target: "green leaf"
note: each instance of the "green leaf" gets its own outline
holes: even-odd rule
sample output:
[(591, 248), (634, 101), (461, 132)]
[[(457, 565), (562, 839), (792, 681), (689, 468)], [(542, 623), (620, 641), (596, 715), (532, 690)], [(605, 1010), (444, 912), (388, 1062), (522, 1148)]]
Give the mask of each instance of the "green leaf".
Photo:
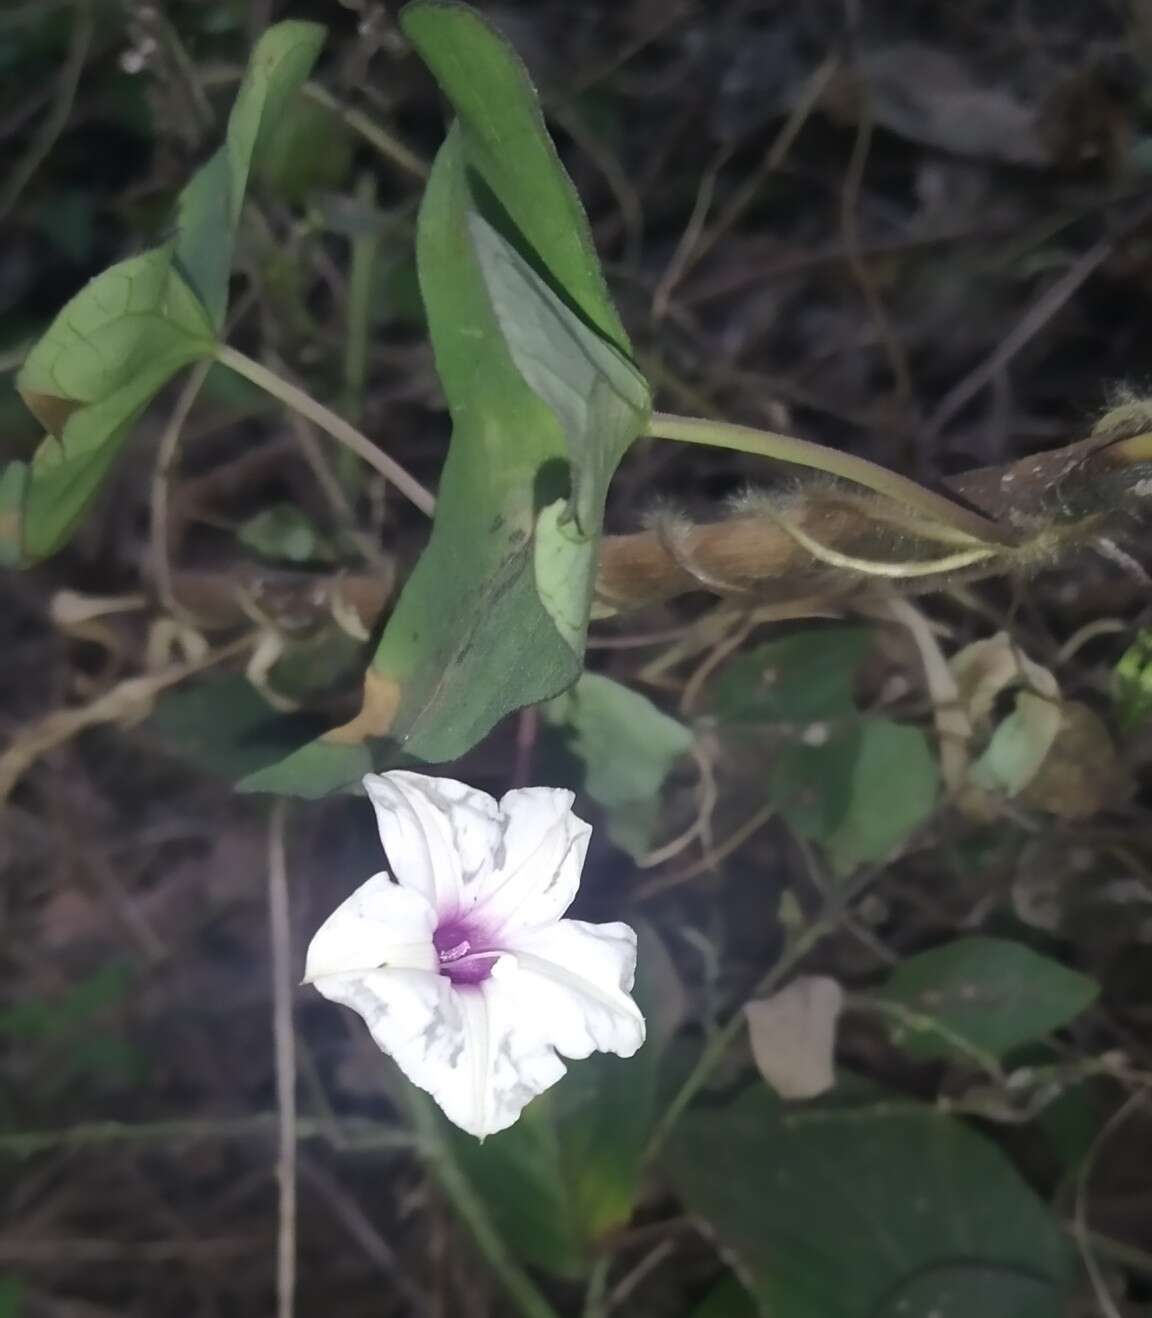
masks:
[(972, 1048), (998, 1058), (1020, 1045), (1041, 1039), (1069, 1022), (1093, 1002), (1099, 990), (1092, 980), (1016, 942), (984, 936), (970, 936), (907, 959), (896, 968), (876, 997), (903, 1007), (910, 1014), (902, 1018), (895, 1040), (910, 1054), (920, 1057), (956, 1056), (956, 1047), (944, 1035), (956, 1036)]
[(938, 791), (938, 769), (924, 732), (879, 718), (865, 718), (855, 725), (835, 732), (822, 745), (791, 744), (781, 751), (774, 766), (770, 789), (786, 819), (803, 835), (824, 845), (835, 871), (845, 875), (861, 864), (886, 859), (923, 824), (934, 808)]
[(544, 708), (544, 719), (562, 730), (570, 749), (584, 765), (584, 790), (606, 810), (608, 836), (631, 855), (638, 858), (648, 851), (659, 816), (660, 790), (674, 763), (692, 747), (695, 738), (688, 728), (665, 714), (643, 695), (602, 675), (585, 672), (571, 689)]
[(987, 747), (969, 769), (969, 778), (979, 787), (1009, 796), (1016, 796), (1035, 779), (1053, 747), (1063, 722), (1063, 711), (1059, 702), (1022, 690), (1017, 696), (1014, 710), (997, 725)]
[[(255, 50), (231, 116), (226, 143), (193, 178), (180, 197), (177, 237), (153, 250), (121, 262), (100, 274), (67, 303), (26, 359), (16, 382), (22, 398), (50, 433), (33, 456), (26, 478), (20, 530), (25, 556), (32, 561), (52, 553), (64, 543), (91, 502), (136, 419), (159, 390), (184, 366), (212, 356), (225, 311), (235, 229), (243, 201), (254, 142), (267, 115), (274, 115), (307, 75), (324, 33), (313, 24), (285, 23), (270, 29)], [(9, 470), (0, 481), (0, 490), (15, 481)]]
[[(926, 1107), (884, 1102), (868, 1107), (822, 1107), (790, 1112), (757, 1087), (724, 1108), (688, 1114), (665, 1155), (670, 1176), (689, 1213), (703, 1218), (725, 1251), (733, 1253), (762, 1311), (776, 1318), (899, 1318), (903, 1314), (992, 1315), (1002, 1318), (1056, 1318), (1067, 1295), (1071, 1254), (1057, 1222), (1026, 1186), (996, 1147), (967, 1127)], [(981, 1301), (964, 1310), (953, 1307), (951, 1294)], [(901, 1306), (904, 1297), (915, 1296), (915, 1305)]]
[(310, 72), (323, 44), (326, 30), (318, 24), (287, 20), (268, 29), (255, 46), (229, 119), (225, 142), (185, 188), (179, 201), (179, 231), (175, 255), (176, 267), (201, 301), (215, 332), (222, 327), (226, 310), (234, 242), (256, 147), (262, 135), (274, 134)]
[(293, 504), (278, 504), (265, 509), (246, 520), (237, 531), (239, 541), (268, 559), (298, 563), (317, 561), (332, 561), (334, 556), (332, 548), (307, 516)]
[(19, 1318), (22, 1310), (22, 1299), (24, 1291), (24, 1286), (20, 1279), (12, 1276), (0, 1276), (0, 1318)]
[(534, 87), (522, 62), (504, 38), (479, 14), (467, 6), (435, 0), (418, 0), (401, 10), (400, 26), (436, 78), (458, 115), (465, 160), (489, 190), (540, 267), (592, 327), (624, 353), (628, 351), (627, 339), (606, 289), (586, 218), (574, 187), (564, 171), (545, 127)]
[(870, 631), (855, 626), (806, 630), (753, 649), (728, 663), (711, 686), (711, 709), (721, 721), (735, 724), (762, 723), (804, 726), (804, 740), (779, 747), (771, 773), (768, 791), (795, 830), (824, 846), (835, 870), (843, 875), (863, 863), (887, 858), (925, 821), (936, 803), (939, 772), (924, 732), (883, 719), (857, 716), (853, 694), (855, 674), (870, 645)]
[(561, 425), (571, 461), (575, 521), (582, 530), (595, 532), (599, 525), (606, 488), (620, 458), (637, 433), (650, 407), (649, 388), (630, 361), (614, 346), (585, 324), (524, 257), (479, 214), (470, 216), (471, 235), (495, 316), (514, 364), (526, 384), (547, 405)]
[(725, 722), (762, 722), (800, 724), (845, 718), (854, 712), (853, 687), (856, 672), (870, 645), (870, 631), (864, 628), (836, 626), (803, 631), (748, 650), (726, 664), (711, 685), (711, 710)]
[(578, 201), (557, 159), (522, 67), (502, 39), (464, 6), (417, 4), (404, 11), (404, 29), (435, 72), (460, 115), (435, 162), (420, 211), (417, 251), (421, 285), (439, 374), (453, 419), (453, 438), (442, 476), (432, 537), (405, 585), (366, 676), (362, 715), (243, 785), (248, 789), (318, 794), (348, 785), (364, 771), (365, 762), (442, 762), (460, 757), (510, 711), (557, 696), (579, 676), (607, 482), (626, 445), (642, 430), (649, 404), (647, 385), (627, 359), (625, 338), (606, 293)]
[(137, 728), (138, 733), (159, 742), (164, 749), (210, 774), (233, 780), (276, 761), (302, 739), (297, 720), (273, 709), (242, 674), (209, 674), (194, 682), (169, 689), (158, 697), (150, 715)]
[(352, 160), (353, 142), (351, 132), (337, 111), (298, 92), (278, 117), (270, 120), (269, 127), (259, 144), (254, 161), (254, 172), (261, 187), (279, 199), (294, 204), (302, 204), (319, 191), (338, 188), (346, 176)]
[(1152, 716), (1152, 630), (1141, 630), (1119, 661), (1113, 675), (1112, 695), (1119, 724), (1127, 732), (1134, 731)]
[(202, 311), (182, 281), (172, 271), (172, 244), (115, 265), (92, 281), (67, 304), (27, 358), (16, 381), (23, 399), (50, 431), (29, 464), (22, 516), (24, 553), (32, 560), (48, 556), (64, 543), (97, 492), (132, 425), (159, 389), (181, 368), (212, 353), (214, 345)]

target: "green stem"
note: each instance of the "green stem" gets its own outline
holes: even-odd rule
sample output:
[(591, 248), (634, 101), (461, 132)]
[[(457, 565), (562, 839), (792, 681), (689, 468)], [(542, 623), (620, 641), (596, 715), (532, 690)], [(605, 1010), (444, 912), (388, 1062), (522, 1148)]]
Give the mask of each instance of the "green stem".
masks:
[(593, 1264), (586, 1285), (583, 1309), (583, 1318), (604, 1318), (606, 1306), (607, 1283), (612, 1261), (611, 1255), (600, 1255)]
[(216, 360), (264, 390), (315, 424), (349, 448), (389, 480), (420, 510), (431, 516), (435, 507), (435, 498), (400, 465), (347, 421), (318, 402), (305, 392), (259, 363), (225, 344), (216, 348)]
[[(148, 1123), (95, 1122), (51, 1130), (0, 1132), (0, 1157), (26, 1157), (59, 1149), (97, 1148), (112, 1145), (183, 1143), (224, 1140), (249, 1140), (277, 1132), (279, 1114), (270, 1112), (234, 1118), (165, 1121)], [(419, 1142), (408, 1131), (376, 1122), (357, 1120), (332, 1121), (301, 1118), (296, 1123), (296, 1139), (321, 1139), (340, 1149), (412, 1149)]]
[(907, 478), (860, 457), (797, 438), (731, 423), (653, 412), (646, 431), (648, 436), (740, 451), (819, 470), (863, 486), (964, 533), (980, 545), (1011, 545), (1010, 535), (991, 520)]
[(903, 1004), (864, 994), (851, 994), (846, 1001), (847, 1008), (886, 1016), (914, 1035), (934, 1035), (960, 1055), (965, 1057), (997, 1083), (1003, 1085), (1006, 1078), (1003, 1070), (995, 1056), (979, 1047), (931, 1015), (914, 1011)]
[(523, 1318), (558, 1318), (557, 1312), (514, 1259), (481, 1200), (457, 1161), (434, 1106), (425, 1095), (409, 1086), (407, 1100), (417, 1137), (427, 1149), (429, 1164), (456, 1213), (469, 1229), (478, 1247)]

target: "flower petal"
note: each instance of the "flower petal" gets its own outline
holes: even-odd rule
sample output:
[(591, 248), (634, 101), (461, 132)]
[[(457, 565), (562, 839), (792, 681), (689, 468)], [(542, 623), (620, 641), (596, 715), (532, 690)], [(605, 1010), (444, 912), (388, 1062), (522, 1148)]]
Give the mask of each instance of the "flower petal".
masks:
[(592, 827), (572, 813), (573, 792), (561, 789), (535, 787), (512, 790), (503, 796), (499, 806), (504, 819), (503, 849), (495, 869), (480, 877), (475, 893), (474, 914), (496, 934), (505, 931), (536, 928), (559, 919), (570, 905), (577, 892)]
[(362, 782), (376, 811), (380, 838), (400, 885), (423, 894), (439, 914), (452, 914), (462, 905), (464, 886), (478, 880), (486, 872), (501, 837), (501, 821), (494, 799), (453, 779), (431, 777), (405, 771), (393, 771), (383, 775), (366, 775)]
[(464, 1050), (460, 1065), (467, 1070), (468, 1084), (453, 1083), (439, 1092), (431, 1091), (450, 1120), (468, 1132), (481, 1138), (514, 1125), (527, 1103), (557, 1082), (567, 1070), (550, 1044), (524, 1025), (518, 1002), (502, 980), (499, 962), (491, 977), (480, 984), (454, 993), (464, 1025)]
[(516, 971), (503, 976), (507, 988), (513, 992), (523, 1029), (533, 1029), (569, 1058), (583, 1058), (598, 1050), (628, 1057), (634, 1054), (645, 1040), (645, 1021), (631, 994), (636, 962), (636, 934), (624, 923), (593, 924), (574, 920), (563, 920), (551, 926), (517, 935), (509, 944)]
[(411, 1082), (431, 1094), (452, 1122), (481, 1139), (513, 1124), (528, 1101), (555, 1083), (566, 1071), (553, 1049), (533, 1034), (520, 1032), (516, 1004), (497, 976), (460, 990), (445, 977), (424, 972), (383, 970), (359, 976), (337, 976), (319, 981), (316, 987), (329, 998), (355, 1009), (365, 1020), (377, 1045), (393, 1058)]
[(397, 886), (384, 871), (369, 878), (330, 914), (314, 935), (306, 956), (305, 983), (332, 974), (356, 973), (386, 967), (438, 969), (438, 958), (433, 942), (436, 914), (421, 894)]

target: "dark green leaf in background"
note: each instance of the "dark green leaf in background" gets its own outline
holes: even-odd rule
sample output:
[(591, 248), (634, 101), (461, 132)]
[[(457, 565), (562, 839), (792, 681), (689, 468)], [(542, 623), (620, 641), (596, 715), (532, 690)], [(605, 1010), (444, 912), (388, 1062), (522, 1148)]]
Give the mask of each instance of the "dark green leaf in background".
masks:
[(209, 774), (231, 780), (255, 771), (282, 757), (302, 737), (291, 735), (295, 720), (274, 709), (242, 674), (206, 674), (196, 682), (178, 686), (160, 694), (148, 718), (139, 725), (138, 733), (156, 740), (165, 749)]
[[(135, 421), (154, 396), (183, 366), (213, 356), (226, 305), (234, 239), (256, 140), (267, 117), (276, 115), (308, 73), (323, 41), (323, 29), (314, 24), (290, 22), (272, 27), (257, 44), (230, 118), (226, 143), (194, 176), (180, 197), (177, 236), (157, 248), (121, 262), (96, 277), (65, 305), (27, 358), (16, 381), (22, 397), (49, 433), (34, 455), (27, 474), (20, 530), (24, 555), (32, 561), (52, 553), (65, 542), (94, 497)], [(11, 541), (6, 524), (2, 539)]]
[(742, 653), (725, 665), (710, 686), (712, 711), (725, 722), (761, 722), (797, 724), (845, 718), (854, 714), (853, 689), (855, 674), (870, 645), (870, 631), (857, 627), (821, 627), (771, 641)]
[(786, 730), (772, 752), (773, 761), (768, 772), (768, 792), (786, 819), (801, 835), (822, 845), (835, 872), (845, 875), (861, 864), (886, 859), (922, 825), (934, 808), (938, 792), (938, 768), (929, 743), (922, 730), (858, 712), (853, 695), (856, 673), (870, 646), (870, 631), (857, 627), (818, 627), (768, 642), (732, 659), (710, 686), (712, 711), (725, 725), (777, 725)]
[[(722, 1249), (735, 1255), (763, 1313), (774, 1318), (870, 1318), (939, 1312), (953, 1318), (1060, 1318), (1067, 1295), (1071, 1253), (1058, 1224), (995, 1146), (961, 1123), (926, 1108), (884, 1102), (858, 1109), (823, 1106), (791, 1112), (758, 1087), (723, 1108), (690, 1113), (667, 1150), (667, 1169), (688, 1210), (705, 1220)], [(952, 1306), (953, 1295), (979, 1303), (965, 1311)], [(915, 1307), (901, 1308), (900, 1299), (914, 1296)]]
[(695, 739), (689, 729), (664, 713), (643, 695), (600, 674), (584, 673), (575, 686), (545, 707), (544, 718), (564, 734), (569, 748), (584, 766), (583, 789), (606, 810), (608, 835), (636, 859), (648, 852), (660, 813), (660, 792), (673, 764), (690, 750)]
[(781, 748), (771, 773), (771, 790), (780, 805), (781, 812), (802, 835), (822, 844), (836, 873), (847, 874), (860, 864), (887, 859), (924, 823), (936, 805), (939, 775), (936, 761), (923, 730), (884, 719), (866, 717), (853, 726), (829, 732), (828, 739), (817, 745), (795, 744)]
[(1113, 675), (1112, 693), (1118, 721), (1124, 730), (1132, 732), (1152, 716), (1152, 630), (1142, 630), (1118, 662)]
[(876, 997), (896, 1003), (923, 1019), (923, 1029), (902, 1021), (895, 1038), (906, 1051), (920, 1057), (955, 1056), (955, 1047), (933, 1026), (937, 1023), (978, 1050), (998, 1058), (1020, 1045), (1042, 1039), (1068, 1023), (1093, 1002), (1099, 990), (1093, 981), (1022, 944), (994, 937), (971, 936), (909, 958), (898, 965)]
[(337, 111), (298, 92), (277, 117), (269, 119), (267, 131), (260, 137), (252, 168), (262, 189), (290, 204), (302, 204), (321, 190), (338, 188), (346, 176), (353, 157), (353, 143), (350, 131)]

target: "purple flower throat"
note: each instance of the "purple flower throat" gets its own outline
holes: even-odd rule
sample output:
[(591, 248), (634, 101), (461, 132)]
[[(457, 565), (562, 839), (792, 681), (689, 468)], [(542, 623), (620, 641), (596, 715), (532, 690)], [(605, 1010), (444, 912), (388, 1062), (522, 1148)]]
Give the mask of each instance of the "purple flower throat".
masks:
[(488, 979), (501, 952), (493, 948), (487, 931), (474, 925), (460, 915), (454, 915), (438, 926), (432, 940), (440, 962), (440, 973), (456, 985), (476, 985)]

